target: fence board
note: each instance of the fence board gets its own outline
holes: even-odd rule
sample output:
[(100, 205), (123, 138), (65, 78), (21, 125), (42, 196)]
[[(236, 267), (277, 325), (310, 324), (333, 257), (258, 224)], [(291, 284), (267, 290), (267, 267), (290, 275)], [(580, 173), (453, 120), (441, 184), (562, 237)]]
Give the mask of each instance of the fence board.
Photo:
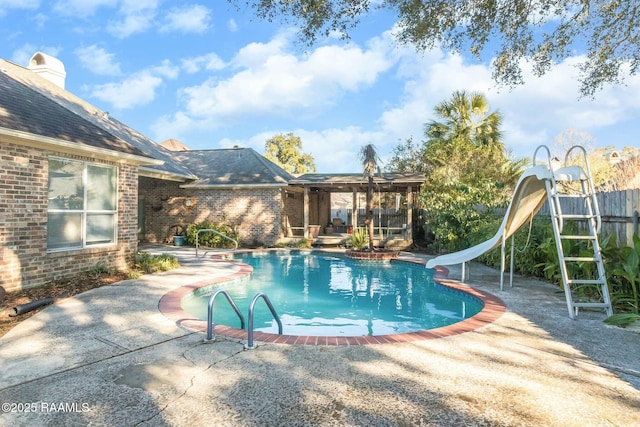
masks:
[[(601, 193), (596, 194), (602, 219), (601, 238), (611, 234), (615, 234), (619, 245), (631, 245), (633, 233), (638, 234), (638, 213), (640, 202), (640, 189), (633, 189)], [(562, 212), (567, 213), (573, 212), (574, 213), (581, 212), (582, 208), (578, 199), (561, 199), (561, 206)], [(549, 216), (549, 210), (545, 203), (539, 214)]]

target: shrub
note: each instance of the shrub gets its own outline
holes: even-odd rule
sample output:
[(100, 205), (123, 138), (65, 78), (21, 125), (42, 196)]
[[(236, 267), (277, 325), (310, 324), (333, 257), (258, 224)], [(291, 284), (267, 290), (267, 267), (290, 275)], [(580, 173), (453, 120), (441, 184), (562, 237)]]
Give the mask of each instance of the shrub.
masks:
[[(152, 255), (146, 252), (139, 252), (136, 257), (134, 269), (146, 273), (153, 273), (163, 271), (168, 271), (179, 267), (178, 259), (173, 256), (167, 254), (157, 255)], [(134, 272), (133, 276), (135, 276)]]
[(368, 234), (366, 228), (355, 228), (349, 238), (349, 243), (352, 248), (357, 250), (361, 250), (365, 246), (367, 245), (368, 241)]
[[(218, 224), (208, 221), (190, 225), (187, 228), (186, 240), (187, 244), (195, 246), (197, 231), (205, 229), (212, 229), (237, 241), (238, 241), (238, 234), (232, 226), (227, 224)], [(229, 248), (234, 247), (234, 243), (224, 237), (212, 232), (201, 232), (198, 237), (198, 244), (202, 246), (217, 248)]]
[(97, 276), (114, 274), (117, 270), (114, 268), (108, 267), (104, 262), (100, 261), (95, 266), (88, 270), (87, 274), (91, 276), (97, 277)]
[[(605, 265), (606, 278), (614, 311), (620, 312), (609, 318), (608, 323), (625, 326), (640, 319), (640, 242), (640, 237), (633, 235), (633, 246), (618, 247), (614, 234), (600, 239), (600, 246)], [(551, 222), (546, 218), (540, 218), (533, 221), (531, 228), (525, 226), (515, 234), (515, 242), (514, 271), (525, 276), (538, 277), (558, 285), (562, 285), (562, 280), (556, 244)], [(586, 240), (562, 240), (564, 256), (592, 257), (593, 253), (591, 242)], [(597, 279), (598, 275), (595, 262), (571, 262), (567, 264), (569, 278)], [(497, 217), (494, 221), (488, 221), (476, 232), (469, 236), (470, 246), (487, 240), (493, 236), (500, 224)], [(591, 299), (600, 298), (600, 285), (584, 285), (573, 289), (576, 294)], [(500, 269), (500, 247), (479, 257), (480, 261), (496, 269)], [(564, 234), (580, 234), (573, 222), (565, 226)], [(510, 260), (510, 246), (507, 246), (505, 261), (509, 266)]]

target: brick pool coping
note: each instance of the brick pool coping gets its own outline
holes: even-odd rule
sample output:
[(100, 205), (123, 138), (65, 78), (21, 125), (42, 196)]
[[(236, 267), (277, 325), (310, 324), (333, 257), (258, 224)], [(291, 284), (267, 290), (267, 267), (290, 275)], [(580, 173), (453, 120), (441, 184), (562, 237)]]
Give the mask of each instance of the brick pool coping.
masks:
[[(313, 336), (281, 335), (254, 331), (253, 337), (256, 342), (296, 345), (363, 345), (408, 342), (441, 338), (473, 331), (497, 320), (506, 310), (504, 302), (496, 296), (484, 291), (469, 286), (448, 278), (448, 269), (444, 267), (437, 267), (434, 280), (443, 286), (466, 293), (483, 301), (484, 307), (478, 314), (454, 324), (437, 328), (406, 333), (375, 336)], [(246, 264), (228, 259), (228, 254), (213, 255), (211, 259), (221, 262), (230, 263), (237, 266), (237, 271), (225, 276), (207, 280), (203, 280), (183, 286), (168, 292), (160, 299), (158, 307), (163, 315), (173, 321), (179, 326), (198, 331), (205, 332), (207, 328), (206, 321), (198, 319), (183, 310), (181, 306), (182, 299), (200, 288), (248, 278), (253, 272), (252, 267)], [(216, 324), (212, 333), (217, 335), (239, 339), (247, 339), (247, 330)], [(425, 261), (401, 257), (391, 262), (406, 262), (426, 265)], [(236, 251), (235, 253), (244, 253), (252, 251)], [(314, 250), (314, 252), (328, 252), (321, 250)], [(263, 252), (269, 250), (259, 250)]]

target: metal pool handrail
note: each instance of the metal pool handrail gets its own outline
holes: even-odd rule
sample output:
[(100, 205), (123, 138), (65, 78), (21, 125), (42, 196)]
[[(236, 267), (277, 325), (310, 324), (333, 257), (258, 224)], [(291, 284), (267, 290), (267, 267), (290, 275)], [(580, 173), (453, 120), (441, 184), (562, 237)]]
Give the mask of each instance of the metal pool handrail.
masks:
[(253, 349), (256, 347), (253, 343), (253, 321), (254, 307), (256, 303), (259, 298), (263, 298), (272, 315), (276, 321), (278, 325), (278, 334), (282, 335), (282, 330), (283, 330), (281, 321), (269, 299), (264, 293), (260, 292), (261, 293), (256, 294), (252, 300), (249, 307), (248, 318), (248, 341), (244, 348), (249, 349)]
[(218, 235), (231, 241), (235, 244), (235, 246), (234, 250), (237, 250), (238, 246), (238, 242), (234, 239), (216, 230), (212, 229), (201, 229), (197, 231), (196, 236), (196, 245), (195, 243), (196, 251), (196, 257), (198, 257), (199, 239), (199, 234), (202, 232), (212, 232)]
[(237, 306), (233, 301), (229, 294), (225, 290), (219, 289), (213, 292), (209, 298), (208, 304), (207, 319), (207, 335), (205, 341), (214, 341), (213, 334), (213, 304), (215, 299), (219, 294), (223, 294), (240, 319), (241, 325), (241, 329), (245, 329), (245, 323), (244, 318), (241, 313)]

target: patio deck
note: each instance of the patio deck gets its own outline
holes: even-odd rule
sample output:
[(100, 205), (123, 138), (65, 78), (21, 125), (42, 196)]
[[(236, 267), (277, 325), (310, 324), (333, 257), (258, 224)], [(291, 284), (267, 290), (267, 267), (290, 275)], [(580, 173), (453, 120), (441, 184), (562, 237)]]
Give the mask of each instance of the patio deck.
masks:
[(405, 343), (358, 346), (308, 346), (262, 343), (254, 350), (243, 350), (244, 339), (219, 337), (214, 343), (203, 343), (204, 335), (181, 327), (158, 312), (158, 302), (165, 293), (178, 286), (233, 274), (238, 266), (209, 259), (196, 259), (189, 248), (157, 247), (150, 250), (177, 254), (183, 261), (180, 269), (100, 288), (54, 304), (13, 329), (0, 340), (0, 401), (4, 403), (0, 424), (23, 426), (39, 425), (244, 426), (365, 425), (388, 426), (586, 426), (640, 426), (640, 335), (634, 331), (605, 326), (601, 312), (583, 312), (576, 322), (567, 318), (565, 300), (557, 287), (535, 280), (516, 279), (516, 287), (499, 292), (497, 271), (474, 264), (470, 276), (474, 287), (499, 296), (506, 304), (508, 311), (492, 323), (467, 333), (435, 339)]

